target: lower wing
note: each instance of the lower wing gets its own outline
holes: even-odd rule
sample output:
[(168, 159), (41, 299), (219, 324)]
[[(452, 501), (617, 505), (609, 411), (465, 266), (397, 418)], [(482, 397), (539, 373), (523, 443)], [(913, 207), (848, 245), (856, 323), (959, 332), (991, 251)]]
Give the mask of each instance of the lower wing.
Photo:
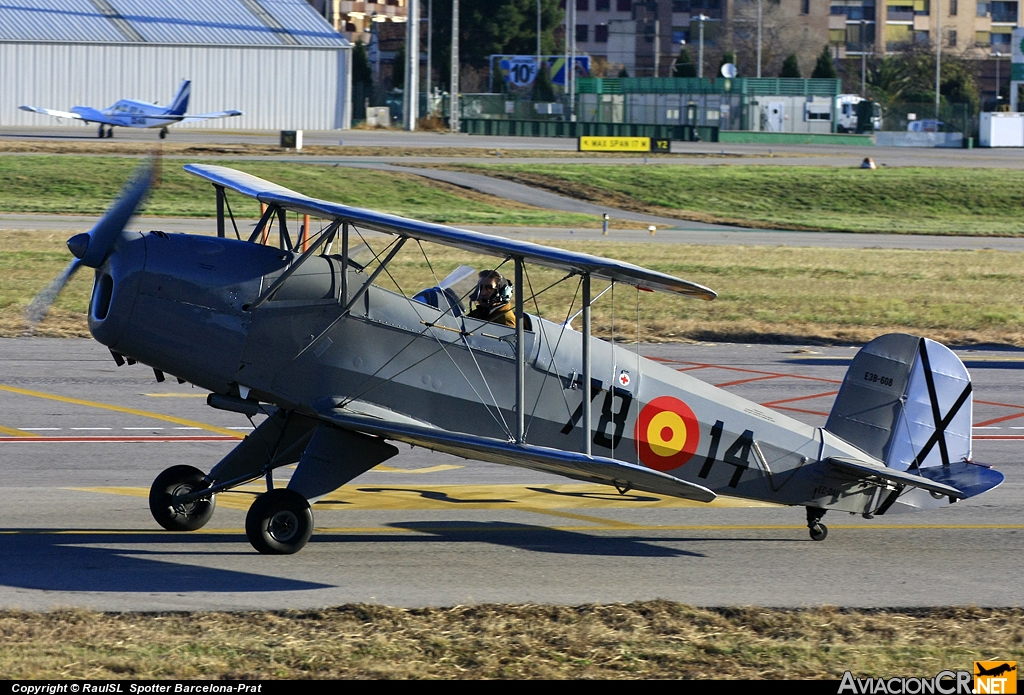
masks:
[(471, 459), (516, 466), (561, 475), (569, 478), (615, 486), (621, 491), (637, 490), (703, 502), (713, 501), (717, 495), (709, 489), (645, 467), (602, 457), (592, 456), (545, 447), (515, 443), (484, 437), (451, 432), (427, 426), (378, 418), (333, 408), (319, 411), (321, 418), (341, 427)]

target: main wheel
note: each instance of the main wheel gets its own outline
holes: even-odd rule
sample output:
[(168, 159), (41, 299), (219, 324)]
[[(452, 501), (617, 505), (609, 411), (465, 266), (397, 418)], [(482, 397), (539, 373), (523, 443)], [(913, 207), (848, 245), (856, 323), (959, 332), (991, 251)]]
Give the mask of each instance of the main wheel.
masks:
[(100, 138), (104, 138), (105, 136), (105, 129), (104, 127), (101, 123), (99, 126), (98, 133), (98, 137)]
[(162, 128), (159, 132), (159, 137), (160, 139), (164, 139), (166, 138), (168, 133), (167, 128)]
[(110, 126), (107, 132), (107, 138), (113, 138), (114, 134), (113, 126)]
[(821, 523), (817, 523), (810, 527), (809, 528), (809, 533), (812, 540), (817, 541), (823, 541), (827, 537), (828, 531), (827, 526)]
[(286, 488), (279, 488), (267, 492), (259, 496), (250, 507), (246, 519), (246, 534), (253, 547), (259, 552), (265, 554), (293, 554), (302, 549), (309, 539), (313, 528), (313, 517), (309, 503), (301, 494)]
[(155, 480), (151, 487), (149, 498), (150, 509), (154, 518), (163, 528), (173, 531), (192, 531), (202, 527), (210, 520), (215, 508), (215, 497), (211, 495), (208, 499), (203, 499), (183, 504), (176, 504), (173, 498), (207, 487), (205, 473), (191, 466), (177, 465), (163, 471)]

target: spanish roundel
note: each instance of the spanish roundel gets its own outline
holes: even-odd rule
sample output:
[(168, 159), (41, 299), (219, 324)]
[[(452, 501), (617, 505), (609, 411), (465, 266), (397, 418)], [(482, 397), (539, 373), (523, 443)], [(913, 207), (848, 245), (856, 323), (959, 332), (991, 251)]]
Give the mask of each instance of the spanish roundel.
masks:
[(699, 424), (692, 410), (683, 402), (671, 396), (662, 396), (650, 401), (641, 411), (636, 422), (634, 437), (637, 444), (639, 460), (648, 467), (660, 471), (672, 470), (686, 463), (696, 452), (700, 437)]

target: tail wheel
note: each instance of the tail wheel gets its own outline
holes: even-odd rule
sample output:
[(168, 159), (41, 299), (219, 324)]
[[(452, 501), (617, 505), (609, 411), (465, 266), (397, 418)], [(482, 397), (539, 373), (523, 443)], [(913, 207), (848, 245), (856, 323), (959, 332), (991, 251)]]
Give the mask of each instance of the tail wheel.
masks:
[(821, 541), (825, 540), (828, 534), (828, 530), (826, 525), (821, 523), (817, 523), (809, 527), (809, 534), (811, 539), (815, 541)]
[(192, 531), (202, 527), (210, 520), (215, 508), (215, 499), (212, 495), (208, 498), (181, 504), (175, 502), (175, 498), (208, 487), (205, 474), (197, 468), (185, 465), (177, 465), (163, 471), (155, 480), (151, 487), (149, 498), (150, 511), (159, 525), (168, 530), (175, 531)]
[(300, 493), (284, 488), (269, 491), (259, 496), (251, 506), (246, 518), (246, 534), (253, 547), (259, 552), (265, 554), (293, 554), (302, 549), (310, 538), (313, 528), (313, 517), (309, 503)]

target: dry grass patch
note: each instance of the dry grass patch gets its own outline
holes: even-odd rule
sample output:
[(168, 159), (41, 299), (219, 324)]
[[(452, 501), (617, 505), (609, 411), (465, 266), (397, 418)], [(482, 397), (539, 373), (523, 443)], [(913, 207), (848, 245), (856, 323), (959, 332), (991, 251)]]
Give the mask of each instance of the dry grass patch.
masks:
[(1024, 611), (1017, 609), (844, 610), (833, 608), (782, 610), (757, 608), (698, 609), (664, 600), (621, 605), (547, 606), (487, 605), (416, 609), (355, 605), (313, 611), (141, 614), (106, 614), (82, 611), (0, 613), (0, 670), (9, 678), (574, 678), (840, 678), (846, 669), (859, 676), (933, 676), (942, 669), (969, 669), (976, 658), (1024, 660)]
[[(595, 335), (630, 342), (638, 337), (645, 342), (700, 340), (740, 342), (863, 343), (890, 331), (912, 332), (954, 345), (987, 344), (1024, 345), (1024, 265), (1019, 254), (990, 251), (921, 251), (878, 249), (831, 249), (739, 246), (735, 247), (605, 242), (561, 242), (560, 246), (628, 261), (712, 287), (720, 296), (711, 302), (638, 292), (631, 287), (619, 286), (596, 301), (593, 313)], [(0, 337), (18, 336), (25, 328), (21, 315), (31, 298), (71, 260), (64, 244), (66, 234), (31, 232), (0, 232)], [(496, 266), (499, 260), (424, 243), (429, 265), (418, 245), (408, 243), (379, 281), (410, 296), (423, 287), (430, 287), (461, 263), (480, 268)], [(579, 309), (578, 277), (562, 281), (564, 273), (531, 266), (527, 278), (534, 293), (549, 288), (535, 301), (527, 300), (527, 311), (560, 322)], [(81, 271), (69, 285), (37, 332), (52, 336), (87, 336), (86, 315), (92, 274)], [(512, 273), (507, 262), (499, 269)], [(594, 294), (604, 288), (595, 282)]]

